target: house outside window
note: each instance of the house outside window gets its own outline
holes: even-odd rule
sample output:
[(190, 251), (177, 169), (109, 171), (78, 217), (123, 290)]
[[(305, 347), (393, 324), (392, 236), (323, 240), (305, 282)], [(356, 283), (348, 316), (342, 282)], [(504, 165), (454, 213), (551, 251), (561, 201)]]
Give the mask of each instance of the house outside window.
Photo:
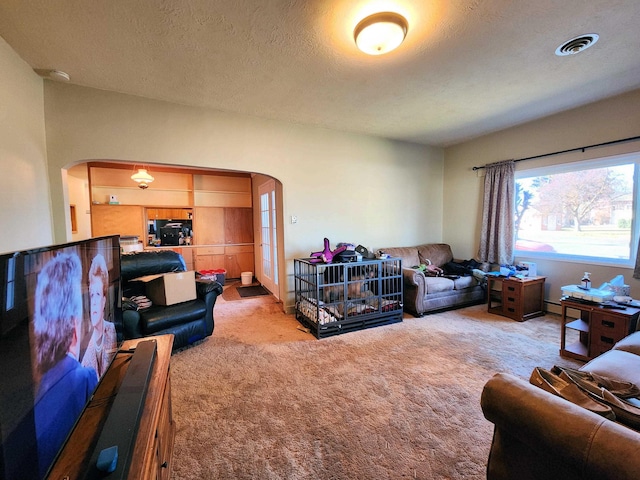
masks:
[(635, 214), (638, 204), (638, 177), (640, 170), (640, 153), (580, 162), (516, 171), (515, 255), (622, 266), (633, 266), (637, 247), (639, 226)]

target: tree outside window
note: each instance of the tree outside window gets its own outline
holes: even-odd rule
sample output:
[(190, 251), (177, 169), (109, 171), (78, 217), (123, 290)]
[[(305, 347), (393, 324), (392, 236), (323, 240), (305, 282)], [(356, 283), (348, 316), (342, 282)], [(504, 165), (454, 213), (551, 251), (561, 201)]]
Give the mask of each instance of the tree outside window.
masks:
[(635, 162), (594, 168), (577, 168), (567, 171), (554, 171), (553, 167), (547, 169), (549, 174), (526, 176), (526, 171), (516, 176), (516, 252), (538, 251), (567, 256), (593, 257), (609, 259), (630, 260), (633, 251), (631, 247), (634, 204), (634, 182)]

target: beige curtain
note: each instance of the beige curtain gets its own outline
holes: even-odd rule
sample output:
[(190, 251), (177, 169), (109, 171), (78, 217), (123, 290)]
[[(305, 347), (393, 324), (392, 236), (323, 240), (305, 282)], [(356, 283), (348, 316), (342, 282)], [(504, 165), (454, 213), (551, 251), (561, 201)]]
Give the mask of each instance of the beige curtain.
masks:
[[(640, 240), (638, 243), (638, 248), (636, 258), (635, 266), (633, 274), (633, 278), (638, 279), (640, 279)], [(638, 326), (639, 330), (640, 328), (640, 323)]]
[(486, 172), (484, 187), (484, 194), (482, 224), (479, 252), (478, 251), (479, 261), (511, 265), (513, 261), (515, 201), (515, 181), (514, 177), (515, 167), (515, 161), (505, 161), (485, 166)]

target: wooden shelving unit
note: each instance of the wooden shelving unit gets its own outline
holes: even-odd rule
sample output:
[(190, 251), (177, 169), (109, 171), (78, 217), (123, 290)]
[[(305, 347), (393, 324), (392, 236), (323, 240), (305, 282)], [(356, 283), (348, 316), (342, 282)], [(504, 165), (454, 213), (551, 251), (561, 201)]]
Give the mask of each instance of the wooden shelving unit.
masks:
[[(189, 263), (197, 270), (227, 269), (227, 278), (239, 278), (242, 271), (255, 271), (254, 237), (252, 195), (252, 179), (247, 175), (195, 173), (183, 170), (163, 171), (160, 167), (149, 169), (155, 180), (144, 190), (139, 189), (131, 179), (133, 168), (114, 164), (93, 163), (89, 165), (92, 235), (97, 236), (117, 234), (138, 237), (146, 246), (147, 240), (148, 222), (156, 219), (193, 220), (193, 237), (191, 247), (182, 246)], [(109, 204), (110, 195), (117, 195), (119, 205)]]
[(203, 175), (194, 175), (193, 183), (194, 187), (194, 206), (201, 206), (240, 207), (252, 207), (251, 186), (251, 179), (244, 177), (238, 177)]
[(114, 168), (89, 165), (89, 174), (91, 189), (91, 198), (92, 204), (109, 204), (111, 194), (116, 196), (121, 205), (189, 207), (193, 205), (193, 175), (181, 172), (165, 172), (161, 171), (153, 172), (154, 180), (146, 190), (141, 190), (130, 178), (134, 171), (130, 168)]

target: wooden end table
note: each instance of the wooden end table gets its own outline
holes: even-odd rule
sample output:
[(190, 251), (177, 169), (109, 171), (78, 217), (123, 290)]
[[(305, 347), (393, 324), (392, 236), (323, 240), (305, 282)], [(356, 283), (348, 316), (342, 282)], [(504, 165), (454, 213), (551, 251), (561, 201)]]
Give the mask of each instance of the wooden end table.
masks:
[(495, 314), (502, 315), (517, 321), (524, 321), (534, 317), (544, 315), (544, 285), (546, 277), (542, 276), (528, 277), (519, 278), (515, 277), (507, 277), (487, 275), (488, 312)]
[[(582, 361), (588, 361), (611, 349), (615, 343), (635, 331), (640, 312), (640, 308), (629, 306), (619, 309), (606, 308), (602, 304), (580, 301), (579, 299), (563, 298), (561, 302), (562, 310), (561, 314), (562, 320), (560, 355)], [(568, 343), (566, 336), (569, 330), (578, 332), (577, 341)], [(577, 311), (579, 315), (568, 316), (568, 308)]]

